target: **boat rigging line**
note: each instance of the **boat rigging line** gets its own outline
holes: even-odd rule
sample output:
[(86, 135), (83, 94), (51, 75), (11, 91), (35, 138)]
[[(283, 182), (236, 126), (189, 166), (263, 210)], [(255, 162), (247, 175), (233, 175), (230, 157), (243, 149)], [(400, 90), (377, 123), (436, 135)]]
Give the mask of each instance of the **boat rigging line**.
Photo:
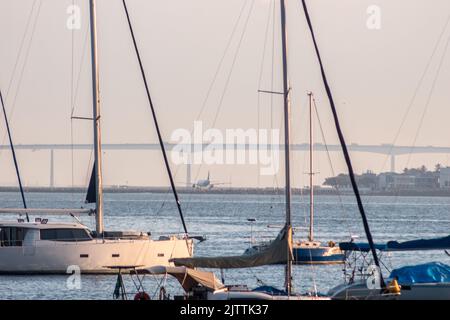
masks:
[[(248, 6), (249, 0), (245, 0), (240, 8), (238, 16), (236, 20), (233, 25), (233, 27), (224, 50), (222, 54), (218, 64), (215, 70), (212, 80), (209, 85), (204, 99), (201, 106), (200, 110), (195, 119), (197, 122), (201, 117), (205, 110), (210, 97), (219, 76), (219, 74), (222, 69), (228, 53), (229, 52), (239, 26), (242, 19), (244, 15), (245, 9)], [(194, 181), (198, 181), (199, 179), (202, 167), (202, 164), (200, 164), (195, 174)], [(174, 176), (176, 177), (180, 168), (181, 167), (176, 167)], [(185, 208), (185, 212), (186, 211), (190, 210), (190, 204), (189, 202)], [(161, 211), (165, 204), (164, 200), (160, 208), (157, 212)], [(189, 130), (192, 136), (193, 129)]]
[[(19, 48), (18, 53), (16, 56), (16, 59), (13, 67), (12, 76), (9, 82), (8, 87), (5, 93), (5, 100), (7, 100), (9, 94), (13, 83), (14, 77), (15, 74), (19, 63), (20, 58), (22, 55), (22, 51), (25, 44), (25, 41), (28, 30), (32, 21), (33, 14), (35, 6), (38, 0), (34, 0), (31, 7), (30, 11), (28, 15), (27, 21), (24, 32), (22, 36)], [(34, 29), (35, 27), (33, 25), (33, 32), (31, 33), (34, 33)], [(35, 25), (35, 23), (32, 24)]]
[[(229, 51), (235, 35), (242, 19), (243, 23), (243, 28), (238, 40), (237, 47), (234, 53), (231, 65), (220, 98), (219, 103), (215, 111), (213, 120), (210, 128), (214, 128), (216, 124), (222, 108), (224, 99), (227, 92), (237, 59), (239, 55), (244, 37), (247, 31), (248, 24), (253, 11), (254, 10), (255, 0), (251, 1), (248, 11), (245, 17), (244, 16), (245, 9), (248, 5), (249, 0), (246, 0), (241, 8), (238, 18), (235, 23), (227, 44), (214, 75), (213, 80), (209, 87), (201, 109), (196, 119), (199, 120), (205, 109), (210, 96), (219, 75), (228, 52)], [(195, 175), (195, 181), (198, 181), (203, 164), (200, 164)]]
[[(15, 109), (17, 98), (18, 97), (23, 77), (29, 57), (35, 34), (37, 23), (39, 19), (41, 11), (42, 1), (39, 1), (34, 17), (34, 21), (31, 23), (32, 19), (35, 6), (37, 0), (34, 0), (28, 19), (26, 27), (24, 32), (16, 59), (11, 78), (6, 92), (5, 93), (5, 102), (8, 98), (10, 93), (14, 78), (22, 52), (24, 48), (24, 44), (30, 25), (31, 24), (31, 32), (27, 46), (24, 53), (23, 63), (19, 73), (16, 87), (16, 91), (11, 104), (10, 119), (12, 118)], [(3, 145), (6, 138), (6, 132), (2, 139), (2, 143)], [(0, 152), (1, 155), (1, 149)]]
[[(317, 120), (319, 126), (322, 139), (326, 151), (328, 163), (329, 163), (331, 172), (333, 177), (337, 176), (336, 175), (336, 171), (334, 168), (329, 149), (326, 139), (320, 116), (318, 110), (315, 97), (313, 94), (313, 104)], [(344, 216), (346, 215), (346, 212), (342, 198), (342, 196), (338, 186), (336, 185), (335, 189), (339, 200), (340, 206)], [(350, 237), (354, 233), (350, 232)], [(350, 223), (350, 227), (352, 226)]]
[(219, 63), (216, 69), (212, 80), (208, 88), (207, 93), (203, 101), (202, 106), (195, 120), (199, 120), (203, 113), (205, 109), (210, 96), (219, 75), (220, 70), (221, 70), (228, 52), (229, 51), (236, 32), (244, 12), (244, 10), (247, 5), (248, 1), (244, 1), (237, 19), (234, 24), (233, 28)]
[[(364, 228), (375, 264), (379, 271), (381, 270), (379, 261), (370, 229), (356, 180), (351, 160), (343, 133), (341, 129), (339, 119), (330, 87), (326, 75), (320, 53), (307, 7), (306, 0), (302, 0), (303, 9), (311, 35), (321, 72), (322, 78), (330, 105), (340, 143), (341, 144), (351, 183), (356, 199), (358, 207), (363, 223)], [(387, 288), (381, 272), (379, 274), (381, 286), (382, 289)]]
[[(417, 142), (427, 114), (430, 106), (431, 100), (433, 96), (437, 82), (441, 73), (443, 64), (449, 48), (450, 42), (450, 35), (447, 39), (442, 55), (439, 61), (438, 67), (434, 76), (431, 86), (430, 90), (428, 93), (424, 107), (419, 120), (418, 126), (415, 133), (407, 158), (405, 165), (407, 169), (411, 161), (413, 155), (413, 151), (417, 144)], [(399, 196), (400, 190), (396, 190), (395, 195), (395, 199), (394, 204), (396, 204)], [(424, 77), (426, 73), (425, 71)]]
[(186, 225), (183, 214), (180, 201), (178, 195), (174, 181), (170, 167), (167, 155), (162, 137), (157, 119), (155, 110), (151, 96), (145, 72), (136, 40), (133, 28), (129, 14), (127, 5), (125, 0), (122, 0), (123, 6), (126, 16), (135, 51), (138, 61), (143, 81), (145, 86), (147, 97), (151, 111), (155, 126), (164, 161), (167, 172), (172, 190), (176, 203), (183, 227), (185, 233), (188, 235), (188, 231)]
[[(4, 118), (11, 149), (12, 154), (16, 172), (17, 177), (21, 195), (24, 208), (25, 209), (27, 209), (27, 206), (24, 192), (22, 183), (19, 169), (15, 151), (14, 144), (13, 142), (9, 124), (7, 115), (3, 98), (3, 96), (0, 89), (0, 100), (2, 105), (2, 109), (4, 114)], [(26, 215), (27, 222), (29, 222), (29, 217), (27, 212)]]
[(442, 70), (442, 66), (444, 61), (447, 54), (450, 43), (450, 36), (449, 36), (446, 42), (443, 53), (439, 62), (438, 68), (435, 74), (430, 91), (429, 91), (423, 112), (422, 112), (420, 120), (419, 125), (415, 134), (413, 142), (410, 151), (406, 165), (406, 167), (408, 167), (412, 154), (412, 152), (416, 145), (422, 127), (428, 110), (429, 110), (430, 104), (437, 82)]
[(220, 98), (219, 104), (217, 108), (211, 128), (214, 128), (221, 110), (225, 96), (228, 90), (229, 85), (234, 69), (238, 57), (242, 46), (242, 43), (246, 34), (249, 21), (253, 11), (255, 3), (255, 0), (251, 2), (250, 8), (246, 17), (243, 28), (242, 32), (239, 39), (237, 48), (233, 57), (233, 58), (229, 73), (228, 73), (223, 91)]
[[(273, 8), (271, 8), (275, 6), (274, 0), (271, 4), (269, 1), (269, 7), (265, 30), (265, 34), (264, 38), (262, 59), (260, 65), (260, 71), (258, 83), (258, 88), (260, 90), (263, 77), (264, 66), (267, 46), (269, 30), (272, 14)], [(257, 114), (257, 132), (260, 132), (260, 114), (261, 104), (260, 91), (258, 91), (256, 108)], [(260, 173), (257, 176), (257, 187), (260, 188)], [(258, 142), (257, 148), (257, 152), (259, 155), (260, 147)], [(258, 161), (258, 173), (260, 169), (260, 164)]]
[[(450, 14), (449, 14), (442, 30), (437, 40), (430, 56), (418, 82), (413, 93), (399, 127), (391, 144), (390, 152), (388, 153), (392, 154), (392, 151), (400, 135), (401, 131), (404, 126), (413, 106), (413, 105), (416, 100), (418, 93), (431, 66), (431, 64), (445, 33), (450, 22)], [(386, 156), (380, 171), (384, 169), (388, 160), (389, 156), (390, 155), (386, 155)]]

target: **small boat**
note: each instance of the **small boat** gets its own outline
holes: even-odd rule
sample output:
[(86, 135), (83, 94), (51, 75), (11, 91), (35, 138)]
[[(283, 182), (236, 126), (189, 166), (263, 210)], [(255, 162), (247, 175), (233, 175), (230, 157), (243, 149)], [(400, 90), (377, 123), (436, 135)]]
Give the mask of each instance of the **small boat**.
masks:
[[(309, 163), (310, 169), (309, 174), (309, 199), (310, 197), (309, 206), (309, 229), (308, 240), (302, 240), (294, 241), (293, 246), (293, 264), (318, 264), (322, 265), (335, 264), (343, 264), (345, 257), (344, 252), (340, 250), (332, 240), (325, 244), (324, 244), (314, 239), (314, 183), (313, 156), (314, 152), (313, 137), (313, 93), (308, 91), (309, 103), (309, 133), (309, 145), (310, 149), (309, 154)], [(256, 252), (265, 248), (268, 244), (267, 242), (254, 245), (245, 250), (244, 254), (250, 254)]]
[[(400, 267), (391, 271), (389, 277), (385, 280), (377, 273), (373, 274), (373, 268), (370, 267), (371, 261), (367, 257), (371, 247), (365, 243), (346, 242), (339, 245), (348, 257), (345, 270), (345, 283), (331, 289), (328, 293), (333, 300), (365, 300), (369, 299), (378, 300), (392, 299), (399, 300), (450, 300), (450, 266), (437, 262), (433, 262), (417, 265)], [(436, 239), (422, 239), (403, 242), (391, 241), (385, 244), (375, 244), (375, 249), (382, 253), (387, 252), (409, 251), (442, 250), (450, 249), (450, 236)], [(376, 286), (372, 284), (378, 282)]]
[[(406, 266), (393, 270), (391, 274), (386, 280), (389, 285), (388, 290), (379, 288), (371, 289), (367, 284), (367, 278), (362, 278), (351, 283), (342, 284), (330, 290), (328, 293), (332, 300), (450, 300), (450, 266), (435, 262), (411, 266)], [(397, 273), (404, 273), (408, 273), (402, 277), (398, 277)]]
[[(0, 214), (18, 215), (18, 220), (0, 221), (0, 274), (64, 274), (74, 272), (74, 266), (82, 273), (109, 273), (117, 270), (105, 266), (136, 265), (147, 267), (158, 265), (170, 266), (170, 258), (181, 257), (191, 257), (193, 253), (193, 239), (188, 235), (177, 193), (174, 184), (150, 95), (148, 97), (167, 170), (185, 233), (181, 235), (166, 235), (153, 240), (148, 232), (116, 231), (104, 231), (103, 214), (102, 162), (100, 98), (96, 19), (96, 0), (89, 0), (93, 102), (93, 118), (83, 120), (92, 120), (94, 131), (94, 154), (95, 160), (85, 203), (95, 204), (95, 209), (58, 209), (28, 208), (23, 190), (3, 99), (0, 90), (0, 96), (18, 180), (23, 202), (24, 209), (10, 208), (0, 209)], [(84, 214), (95, 216), (96, 229), (91, 231), (76, 217)], [(63, 215), (75, 218), (74, 222), (50, 222), (48, 216)], [(36, 216), (34, 220), (29, 219), (32, 214)]]
[[(324, 246), (321, 242), (315, 241), (293, 241), (293, 264), (302, 265), (320, 265), (343, 264), (345, 260), (345, 253), (334, 242), (330, 241)], [(243, 252), (247, 255), (262, 251), (271, 243), (269, 242), (264, 242), (251, 246)]]
[(314, 177), (315, 173), (313, 167), (314, 163), (313, 158), (314, 153), (313, 122), (313, 101), (314, 97), (312, 92), (308, 92), (309, 102), (309, 148), (309, 166), (310, 170), (309, 175), (309, 199), (310, 197), (309, 206), (309, 210), (310, 214), (309, 219), (309, 226), (308, 241), (298, 241), (294, 242), (293, 250), (294, 258), (294, 263), (299, 264), (340, 264), (344, 262), (345, 255), (333, 241), (330, 241), (326, 244), (314, 240)]
[(343, 264), (344, 262), (345, 256), (342, 250), (331, 241), (325, 245), (320, 242), (314, 241), (298, 241), (294, 243), (293, 249), (294, 261), (295, 264), (321, 264), (325, 265), (334, 264)]
[[(32, 222), (25, 222), (22, 218), (15, 222), (9, 222), (0, 221), (0, 274), (65, 274), (75, 271), (74, 266), (82, 273), (91, 274), (107, 274), (115, 271), (104, 267), (110, 265), (122, 265), (127, 263), (138, 264), (143, 266), (170, 265), (168, 261), (172, 256), (191, 256), (185, 240), (173, 236), (164, 236), (154, 240), (145, 232), (120, 231), (112, 232), (105, 231), (102, 237), (98, 237), (84, 225), (76, 221), (72, 222), (48, 222), (48, 219), (37, 218)], [(64, 214), (78, 215), (82, 213), (74, 210), (65, 210)], [(49, 211), (38, 215), (48, 216)]]
[[(175, 267), (159, 266), (143, 269), (137, 269), (133, 267), (125, 266), (120, 269), (123, 270), (132, 269), (126, 272), (131, 277), (137, 277), (133, 282), (135, 286), (135, 290), (127, 291), (121, 273), (119, 273), (113, 296), (115, 299), (126, 300), (131, 298), (135, 300), (148, 300), (152, 299), (165, 300), (213, 300), (217, 301), (240, 300), (329, 300), (329, 298), (315, 295), (308, 296), (302, 295), (294, 295), (287, 296), (285, 292), (276, 288), (268, 286), (259, 287), (253, 290), (244, 285), (225, 285), (219, 280), (218, 280), (213, 272), (197, 270), (185, 267)], [(155, 292), (155, 296), (152, 297), (145, 291), (143, 277), (146, 275), (165, 277), (170, 276), (178, 281), (184, 292), (182, 295), (169, 295), (165, 286), (161, 284)]]

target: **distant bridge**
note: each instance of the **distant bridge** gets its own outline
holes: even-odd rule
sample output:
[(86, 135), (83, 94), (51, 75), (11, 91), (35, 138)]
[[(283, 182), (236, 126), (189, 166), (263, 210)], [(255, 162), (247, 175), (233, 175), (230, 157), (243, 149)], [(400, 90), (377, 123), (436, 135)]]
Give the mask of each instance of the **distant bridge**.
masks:
[[(388, 144), (374, 145), (362, 145), (353, 143), (348, 145), (349, 151), (379, 154), (390, 156), (390, 168), (391, 172), (395, 172), (395, 157), (399, 155), (416, 154), (450, 154), (450, 147), (420, 146), (397, 146)], [(36, 151), (42, 151), (46, 150), (50, 151), (50, 186), (54, 187), (54, 150), (92, 150), (93, 144), (20, 144), (15, 146), (15, 150)], [(259, 147), (261, 149), (275, 149), (284, 150), (284, 144), (275, 144), (260, 146), (256, 144), (209, 144), (194, 144), (190, 145), (192, 152), (202, 152), (206, 147), (227, 150), (255, 150)], [(102, 144), (103, 150), (115, 150), (119, 151), (132, 150), (160, 150), (160, 145), (156, 143), (148, 143), (144, 144), (134, 143), (120, 143), (116, 144)], [(327, 150), (331, 152), (340, 152), (342, 149), (340, 145), (325, 145), (317, 142), (314, 146), (314, 150), (318, 152), (323, 152)], [(305, 151), (309, 150), (309, 144), (291, 144), (291, 151)], [(167, 150), (172, 150), (175, 146), (180, 147), (181, 144), (165, 143)], [(190, 165), (188, 165), (187, 180), (187, 185), (190, 185)], [(0, 145), (0, 150), (9, 149), (10, 145)], [(184, 147), (189, 147), (189, 145), (181, 145)]]

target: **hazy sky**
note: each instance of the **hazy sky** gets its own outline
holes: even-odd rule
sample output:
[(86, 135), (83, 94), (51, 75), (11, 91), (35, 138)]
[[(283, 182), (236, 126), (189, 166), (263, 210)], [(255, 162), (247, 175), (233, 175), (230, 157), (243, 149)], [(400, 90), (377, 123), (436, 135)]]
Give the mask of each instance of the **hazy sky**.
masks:
[[(449, 146), (450, 56), (446, 49), (450, 35), (450, 24), (444, 30), (450, 14), (450, 2), (446, 0), (309, 0), (310, 12), (347, 141), (362, 144), (393, 143), (419, 81), (430, 60), (430, 66), (395, 144), (412, 145), (418, 132), (416, 145)], [(192, 129), (194, 120), (202, 120), (206, 128), (271, 128), (280, 128), (282, 105), (280, 98), (274, 97), (271, 114), (271, 96), (257, 93), (258, 89), (269, 90), (273, 79), (274, 90), (281, 90), (279, 3), (268, 0), (127, 0), (165, 141), (178, 128)], [(0, 87), (4, 95), (16, 144), (36, 143), (86, 143), (92, 140), (91, 122), (70, 121), (73, 95), (76, 116), (91, 116), (90, 60), (87, 33), (89, 25), (87, 0), (0, 0)], [(156, 136), (122, 6), (120, 0), (98, 0), (98, 31), (100, 59), (103, 139), (106, 143), (156, 142)], [(306, 91), (311, 90), (315, 93), (327, 143), (337, 143), (335, 132), (309, 35), (299, 0), (287, 0), (289, 45), (289, 76), (292, 89), (293, 143), (307, 142)], [(159, 152), (108, 152), (105, 156), (105, 184), (167, 185), (167, 179)], [(194, 166), (193, 179), (203, 177), (210, 169), (213, 180), (231, 181), (234, 186), (270, 186), (283, 183), (282, 169), (277, 178), (266, 176), (258, 178), (258, 167), (253, 165)], [(56, 185), (87, 184), (90, 152), (72, 153), (60, 151), (55, 154)], [(20, 152), (18, 156), (26, 185), (47, 185), (49, 181), (49, 154), (45, 152)], [(377, 171), (390, 168), (385, 156), (354, 153), (353, 158), (357, 172), (369, 169)], [(405, 166), (432, 165), (438, 162), (450, 165), (448, 155), (421, 156), (397, 157), (397, 171)], [(307, 153), (296, 153), (293, 158), (294, 186), (306, 185)], [(1, 173), (0, 182), (4, 185), (15, 185), (15, 178), (10, 153), (3, 150), (0, 155)], [(67, 28), (68, 8), (73, 2), (81, 8), (81, 28), (73, 32)], [(331, 173), (326, 154), (319, 153), (316, 162), (319, 182)], [(202, 114), (198, 116), (237, 20), (237, 27)], [(366, 10), (373, 5), (380, 7), (380, 29), (368, 29), (367, 22), (372, 16)], [(332, 153), (333, 165), (338, 172), (345, 170), (341, 154)], [(177, 183), (185, 182), (185, 167), (175, 168)], [(6, 143), (3, 120), (0, 126), (0, 142)], [(272, 52), (274, 52), (274, 74), (272, 78)], [(317, 143), (323, 140), (317, 130)]]

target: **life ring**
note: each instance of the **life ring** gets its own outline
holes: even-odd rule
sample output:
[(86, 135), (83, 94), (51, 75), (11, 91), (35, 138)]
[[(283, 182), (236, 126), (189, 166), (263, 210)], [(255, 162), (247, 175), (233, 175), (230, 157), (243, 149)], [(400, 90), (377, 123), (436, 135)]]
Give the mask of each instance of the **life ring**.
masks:
[(134, 300), (151, 300), (150, 296), (144, 291), (136, 293), (135, 297), (134, 295)]

